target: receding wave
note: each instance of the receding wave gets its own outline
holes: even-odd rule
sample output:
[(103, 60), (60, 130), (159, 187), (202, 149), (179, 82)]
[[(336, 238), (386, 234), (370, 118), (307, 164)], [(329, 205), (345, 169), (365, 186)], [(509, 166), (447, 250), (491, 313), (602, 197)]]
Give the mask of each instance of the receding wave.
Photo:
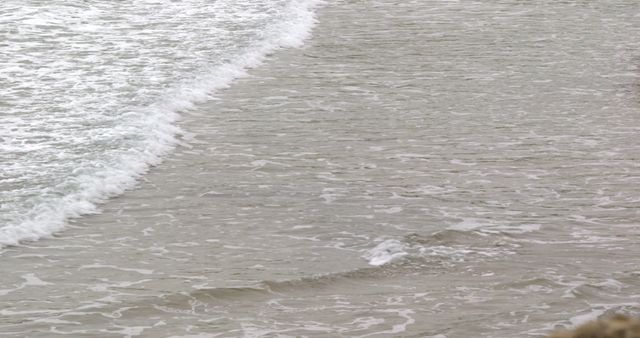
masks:
[[(55, 136), (35, 149), (30, 138), (23, 142), (19, 139), (34, 136), (25, 131), (23, 135), (14, 134), (22, 129), (9, 128), (5, 134), (9, 143), (3, 142), (3, 151), (8, 160), (4, 164), (22, 159), (25, 151), (30, 151), (36, 164), (29, 163), (8, 165), (1, 178), (11, 186), (0, 194), (3, 213), (0, 217), (0, 245), (15, 245), (22, 241), (36, 240), (63, 229), (68, 219), (98, 212), (96, 205), (133, 187), (139, 177), (161, 162), (163, 157), (181, 142), (180, 137), (183, 133), (175, 124), (181, 112), (194, 108), (194, 105), (209, 98), (212, 93), (228, 86), (235, 79), (245, 75), (247, 70), (258, 65), (271, 53), (281, 47), (299, 47), (309, 35), (314, 22), (314, 7), (320, 2), (316, 0), (291, 0), (266, 27), (253, 29), (260, 38), (247, 44), (237, 52), (220, 58), (230, 60), (215, 66), (192, 70), (199, 76), (171, 85), (172, 89), (159, 90), (168, 86), (160, 83), (155, 90), (136, 89), (131, 95), (150, 92), (155, 99), (145, 104), (142, 99), (131, 99), (140, 105), (118, 115), (109, 110), (114, 108), (105, 103), (100, 108), (105, 110), (104, 119), (96, 122), (95, 134), (80, 135), (68, 130), (75, 125), (82, 130), (82, 125), (93, 119), (90, 114), (83, 118), (79, 113), (91, 107), (81, 107), (83, 96), (69, 106), (61, 97), (59, 111), (64, 111), (64, 107), (71, 106), (79, 110), (76, 116), (68, 116), (77, 112), (61, 113), (59, 129), (77, 140), (69, 141), (76, 149), (56, 150), (60, 142)], [(99, 31), (106, 28), (85, 24), (84, 16), (105, 17), (104, 10), (94, 8), (93, 12), (77, 13), (77, 8), (69, 9), (61, 5), (64, 10), (69, 10), (79, 17), (77, 22), (63, 22), (45, 13), (23, 24), (38, 28), (54, 27), (69, 35), (68, 29), (82, 37), (86, 30)], [(67, 164), (57, 166), (48, 173), (46, 168), (34, 169), (44, 163), (37, 150), (56, 160), (69, 159)], [(144, 68), (139, 77), (142, 85), (156, 81), (157, 70)], [(89, 93), (107, 88), (103, 83), (91, 84), (83, 83)], [(122, 80), (122, 87), (130, 86), (124, 70), (121, 79), (112, 74), (113, 82)], [(34, 111), (33, 116), (23, 116), (40, 123), (38, 117), (45, 112)], [(119, 96), (113, 93), (108, 98), (118, 103)], [(105, 151), (95, 152), (96, 141)], [(25, 124), (20, 119), (12, 117), (16, 124)], [(25, 73), (25, 69), (15, 66), (15, 71)], [(61, 60), (59, 67), (71, 67)], [(110, 60), (116, 68), (120, 60)], [(196, 46), (183, 46), (198, 51)], [(32, 149), (25, 148), (24, 144), (31, 144)], [(92, 52), (100, 56), (100, 49)], [(65, 118), (70, 121), (65, 127)], [(150, 26), (161, 24), (150, 22)], [(198, 17), (192, 20), (206, 20)], [(92, 78), (86, 75), (84, 81)], [(42, 128), (52, 128), (44, 124)], [(12, 98), (11, 90), (7, 97)]]

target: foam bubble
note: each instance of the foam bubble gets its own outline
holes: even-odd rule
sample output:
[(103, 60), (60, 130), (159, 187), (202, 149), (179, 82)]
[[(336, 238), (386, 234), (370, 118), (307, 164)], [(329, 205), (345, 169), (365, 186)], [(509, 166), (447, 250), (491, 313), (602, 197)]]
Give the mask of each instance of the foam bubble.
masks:
[(389, 239), (384, 241), (380, 243), (375, 247), (369, 250), (363, 257), (368, 260), (369, 264), (374, 266), (378, 266), (386, 264), (392, 261), (405, 256), (408, 254), (405, 250), (405, 245), (401, 242), (397, 240), (393, 239)]

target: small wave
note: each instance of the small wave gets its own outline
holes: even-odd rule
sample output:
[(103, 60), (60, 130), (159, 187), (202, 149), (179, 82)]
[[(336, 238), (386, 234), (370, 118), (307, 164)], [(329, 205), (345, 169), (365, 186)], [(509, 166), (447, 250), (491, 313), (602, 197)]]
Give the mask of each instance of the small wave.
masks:
[(382, 242), (372, 249), (367, 252), (363, 257), (368, 260), (369, 264), (374, 266), (378, 266), (386, 264), (392, 261), (405, 256), (409, 254), (405, 251), (405, 245), (399, 241), (394, 239), (390, 239)]
[(198, 289), (189, 293), (188, 297), (196, 300), (203, 301), (207, 299), (216, 300), (235, 300), (249, 298), (251, 299), (268, 297), (271, 293), (269, 289), (264, 287), (257, 286), (255, 287), (232, 287), (210, 288), (206, 288)]
[(277, 281), (269, 280), (261, 282), (260, 285), (274, 293), (286, 293), (298, 290), (315, 289), (323, 287), (331, 287), (343, 283), (348, 283), (363, 279), (373, 279), (386, 276), (403, 269), (401, 266), (394, 266), (388, 265), (384, 267), (367, 267), (344, 271), (325, 274), (313, 275), (315, 276), (302, 277), (298, 279)]
[(395, 263), (410, 259), (422, 259), (446, 263), (469, 260), (475, 257), (486, 258), (496, 257), (509, 252), (518, 245), (510, 242), (508, 233), (499, 235), (473, 231), (474, 232), (448, 229), (425, 235), (414, 233), (408, 234), (400, 239), (386, 239), (364, 253), (362, 257), (372, 266), (381, 266), (391, 263)]
[(182, 293), (171, 296), (185, 297), (201, 301), (208, 299), (231, 300), (262, 298), (302, 291), (306, 292), (311, 289), (330, 288), (363, 280), (371, 280), (384, 278), (396, 275), (406, 276), (407, 272), (419, 269), (424, 272), (433, 273), (441, 270), (441, 266), (437, 260), (432, 260), (421, 257), (411, 257), (403, 260), (379, 266), (367, 266), (350, 270), (307, 276), (293, 279), (281, 280), (264, 280), (248, 286), (236, 287), (219, 287), (198, 289), (187, 293)]
[(446, 228), (450, 230), (471, 232), (475, 231), (485, 233), (498, 233), (496, 232), (507, 234), (521, 234), (538, 231), (542, 227), (538, 224), (504, 224), (489, 222), (485, 220), (474, 218), (463, 218), (461, 222), (452, 225)]
[(264, 38), (247, 49), (232, 61), (217, 67), (196, 79), (178, 86), (167, 94), (159, 101), (140, 112), (131, 112), (122, 117), (127, 120), (126, 127), (129, 133), (133, 128), (137, 134), (143, 135), (142, 141), (136, 146), (127, 150), (110, 164), (103, 164), (99, 170), (89, 170), (77, 168), (77, 175), (49, 189), (46, 198), (38, 197), (32, 208), (18, 219), (10, 222), (0, 228), (0, 246), (16, 245), (24, 241), (33, 241), (50, 235), (63, 229), (69, 219), (99, 212), (97, 205), (135, 186), (137, 180), (153, 166), (158, 165), (167, 154), (180, 142), (178, 137), (182, 132), (175, 124), (179, 117), (179, 112), (193, 109), (195, 105), (208, 99), (212, 93), (227, 87), (233, 80), (246, 75), (247, 71), (261, 64), (267, 56), (280, 48), (300, 47), (309, 36), (315, 21), (314, 8), (322, 2), (318, 0), (292, 0), (285, 11), (287, 18), (274, 24), (264, 31)]
[[(376, 279), (398, 274), (405, 275), (408, 268), (416, 263), (409, 260), (396, 265), (388, 264), (383, 267), (367, 267), (351, 270), (310, 276), (287, 280), (264, 280), (251, 285), (232, 287), (218, 287), (202, 288), (168, 293), (156, 296), (143, 296), (124, 302), (99, 302), (94, 305), (107, 312), (115, 311), (120, 308), (132, 308), (139, 309), (138, 313), (146, 313), (151, 308), (164, 312), (175, 313), (192, 313), (199, 306), (205, 304), (218, 304), (222, 303), (266, 301), (270, 299), (299, 293), (308, 294), (310, 290), (328, 289), (336, 287), (342, 287), (346, 284), (355, 283), (364, 279)], [(10, 293), (13, 290), (5, 290)]]

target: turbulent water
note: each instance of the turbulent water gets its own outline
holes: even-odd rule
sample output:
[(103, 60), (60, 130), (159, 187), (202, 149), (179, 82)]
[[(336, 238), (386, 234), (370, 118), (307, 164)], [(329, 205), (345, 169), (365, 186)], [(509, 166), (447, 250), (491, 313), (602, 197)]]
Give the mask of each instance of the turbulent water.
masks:
[(154, 164), (174, 146), (179, 129), (174, 125), (178, 112), (191, 108), (195, 102), (203, 101), (215, 90), (224, 87), (248, 67), (257, 65), (264, 56), (279, 46), (298, 45), (307, 34), (312, 22), (310, 7), (314, 1), (267, 0), (263, 1), (131, 1), (116, 3), (95, 0), (78, 4), (60, 1), (5, 1), (0, 7), (1, 63), (0, 77), (2, 117), (1, 131), (0, 244), (13, 244), (26, 239), (33, 240), (62, 228), (67, 218), (94, 212), (96, 203), (120, 193), (133, 185), (134, 179)]
[(169, 337), (542, 337), (556, 327), (570, 326), (615, 310), (640, 315), (640, 193), (640, 5), (634, 1), (329, 1), (320, 6), (310, 1), (191, 1), (85, 2), (73, 5), (50, 1), (0, 4), (0, 140), (0, 222), (0, 337)]

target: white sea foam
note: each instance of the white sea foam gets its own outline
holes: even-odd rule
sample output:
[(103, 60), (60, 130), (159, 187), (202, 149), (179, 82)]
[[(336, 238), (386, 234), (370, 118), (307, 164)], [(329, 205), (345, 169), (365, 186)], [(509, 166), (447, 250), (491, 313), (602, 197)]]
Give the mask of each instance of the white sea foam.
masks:
[(450, 230), (467, 231), (471, 231), (480, 228), (484, 227), (485, 225), (477, 219), (471, 218), (465, 218), (462, 222), (452, 225), (447, 228)]
[[(156, 51), (138, 57), (143, 64), (121, 66), (126, 60), (106, 54), (111, 47), (100, 46), (101, 40), (88, 41), (90, 32), (98, 34), (107, 29), (98, 22), (90, 25), (86, 22), (104, 20), (110, 14), (107, 7), (94, 6), (82, 13), (77, 7), (54, 3), (46, 10), (34, 9), (23, 14), (28, 18), (21, 21), (18, 28), (46, 35), (47, 29), (38, 31), (40, 26), (49, 25), (67, 34), (79, 30), (84, 32), (60, 42), (78, 50), (83, 60), (58, 60), (34, 73), (22, 66), (22, 59), (5, 66), (0, 75), (0, 83), (8, 82), (6, 96), (17, 109), (36, 99), (20, 91), (19, 86), (39, 86), (30, 95), (41, 93), (46, 102), (29, 116), (11, 112), (0, 127), (2, 157), (0, 161), (0, 183), (7, 185), (0, 194), (0, 211), (4, 213), (0, 226), (0, 245), (14, 245), (25, 240), (35, 240), (63, 229), (68, 219), (98, 212), (96, 205), (133, 187), (139, 177), (155, 165), (180, 142), (177, 137), (183, 132), (175, 125), (180, 113), (211, 97), (212, 93), (228, 86), (235, 79), (246, 75), (247, 70), (262, 63), (267, 55), (282, 47), (300, 47), (309, 36), (314, 22), (314, 9), (321, 1), (315, 0), (270, 1), (247, 2), (242, 10), (229, 14), (237, 20), (247, 20), (249, 37), (236, 49), (237, 41), (227, 42), (228, 54), (219, 56), (209, 63), (196, 60), (185, 66), (190, 71), (173, 77), (164, 73), (178, 72), (173, 62), (166, 62), (162, 70), (152, 67)], [(222, 34), (204, 20), (220, 15), (219, 3), (210, 6), (194, 0), (187, 3), (145, 4), (131, 10), (145, 11), (145, 6), (162, 5), (164, 10), (192, 16), (181, 21), (199, 23), (198, 29), (207, 29)], [(110, 37), (125, 51), (132, 43), (117, 30), (126, 24), (142, 45), (154, 29), (161, 32), (172, 27), (161, 21), (137, 22), (146, 16), (130, 14), (129, 20), (114, 20)], [(200, 48), (207, 39), (199, 39), (188, 45), (179, 41), (183, 54), (210, 55), (215, 49)], [(38, 36), (33, 41), (17, 45), (8, 57), (20, 57), (22, 48), (30, 51), (31, 63), (42, 53), (31, 45), (38, 45)], [(52, 82), (49, 87), (33, 79), (39, 76)], [(97, 45), (88, 53), (82, 53), (83, 48), (92, 43)], [(77, 96), (65, 98), (64, 93), (73, 93), (77, 89)], [(264, 12), (276, 13), (266, 19)], [(132, 88), (117, 93), (120, 87)], [(132, 79), (130, 71), (138, 71)], [(197, 3), (197, 10), (189, 7)], [(62, 39), (62, 34), (51, 39)], [(17, 13), (14, 21), (20, 21)]]
[(389, 239), (384, 241), (380, 243), (375, 247), (366, 252), (363, 258), (367, 259), (370, 265), (379, 266), (390, 262), (404, 256), (408, 254), (405, 250), (405, 245), (401, 242), (397, 240), (393, 239)]

